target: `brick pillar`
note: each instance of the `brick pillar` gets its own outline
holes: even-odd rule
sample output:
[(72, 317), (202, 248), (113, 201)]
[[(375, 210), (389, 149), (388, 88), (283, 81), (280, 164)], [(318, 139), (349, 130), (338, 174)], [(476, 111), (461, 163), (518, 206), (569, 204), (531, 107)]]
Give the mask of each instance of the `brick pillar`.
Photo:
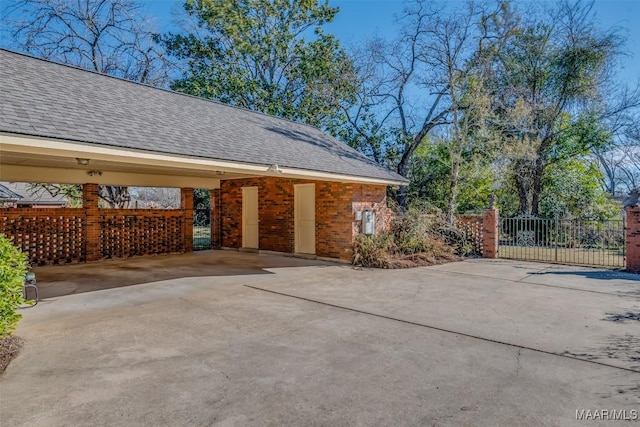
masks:
[(626, 253), (626, 270), (633, 272), (640, 272), (640, 207), (628, 207), (626, 210), (626, 224), (625, 231)]
[(483, 245), (482, 256), (485, 258), (498, 258), (499, 231), (499, 215), (498, 210), (494, 208), (490, 208), (485, 210), (483, 218)]
[(221, 208), (220, 204), (221, 200), (220, 195), (220, 189), (209, 189), (210, 200), (211, 220), (211, 238), (212, 248), (220, 248), (221, 246), (220, 226), (221, 216)]
[(83, 184), (83, 207), (85, 215), (85, 260), (90, 262), (102, 259), (100, 236), (101, 231), (99, 207), (98, 202), (99, 198), (98, 193), (98, 184)]
[(184, 244), (185, 252), (193, 252), (193, 220), (194, 198), (194, 192), (193, 188), (181, 188), (181, 208), (184, 213), (184, 237), (185, 239)]

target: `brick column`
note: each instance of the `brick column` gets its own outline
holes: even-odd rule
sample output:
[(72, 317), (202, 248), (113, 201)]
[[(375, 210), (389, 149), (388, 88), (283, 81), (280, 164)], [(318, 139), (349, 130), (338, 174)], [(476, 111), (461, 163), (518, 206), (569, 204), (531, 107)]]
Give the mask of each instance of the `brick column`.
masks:
[(85, 215), (85, 261), (92, 261), (100, 260), (102, 258), (100, 237), (101, 231), (99, 206), (98, 203), (99, 198), (98, 193), (98, 184), (83, 184), (83, 198), (82, 202)]
[(628, 271), (640, 273), (640, 207), (628, 207), (626, 210), (626, 224), (625, 231), (626, 253), (626, 270)]
[(184, 244), (185, 252), (193, 252), (193, 220), (194, 198), (194, 192), (193, 188), (181, 188), (181, 208), (184, 214)]
[(221, 206), (220, 189), (209, 189), (210, 200), (211, 220), (211, 238), (212, 248), (220, 248), (221, 246), (220, 226), (221, 216)]
[(499, 214), (497, 208), (485, 209), (483, 220), (483, 245), (482, 256), (485, 258), (498, 258), (499, 230)]

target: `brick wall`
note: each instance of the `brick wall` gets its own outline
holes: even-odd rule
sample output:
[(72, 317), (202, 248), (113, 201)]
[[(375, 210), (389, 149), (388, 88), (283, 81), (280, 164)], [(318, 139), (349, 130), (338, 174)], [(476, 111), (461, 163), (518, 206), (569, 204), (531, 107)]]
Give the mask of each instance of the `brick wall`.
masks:
[(316, 255), (323, 257), (350, 259), (354, 237), (360, 230), (360, 224), (354, 220), (356, 210), (371, 209), (376, 210), (378, 232), (389, 225), (389, 211), (386, 205), (386, 187), (370, 185), (293, 179), (272, 177), (226, 180), (221, 183), (221, 202), (220, 207), (221, 229), (221, 247), (240, 248), (242, 244), (242, 187), (258, 187), (259, 219), (259, 249), (290, 253), (294, 252), (294, 184), (315, 183), (316, 209)]
[(482, 255), (484, 244), (484, 215), (462, 215), (457, 217), (456, 218), (456, 225), (461, 232), (465, 234), (466, 238), (472, 242), (474, 249), (474, 255)]
[(640, 273), (640, 207), (628, 207), (626, 211), (626, 270)]
[(141, 209), (128, 209), (124, 210), (112, 209), (101, 209), (99, 213), (100, 237), (100, 258), (120, 258), (145, 255), (176, 253), (186, 252), (185, 222), (183, 210)]
[(39, 208), (0, 208), (0, 233), (4, 234), (28, 255), (30, 262), (37, 265), (60, 264), (89, 261), (95, 261), (106, 258), (184, 252), (192, 246), (192, 221), (193, 189), (183, 189), (183, 204), (192, 209), (171, 210), (149, 209), (99, 209), (98, 204), (98, 184), (83, 184), (83, 207), (74, 209), (68, 208), (43, 209)]
[(41, 265), (57, 263), (61, 264), (81, 262), (85, 260), (85, 247), (86, 223), (84, 209), (60, 208), (41, 209), (31, 208), (2, 208), (0, 212), (0, 233), (6, 235), (19, 248), (28, 255), (30, 262), (36, 265)]

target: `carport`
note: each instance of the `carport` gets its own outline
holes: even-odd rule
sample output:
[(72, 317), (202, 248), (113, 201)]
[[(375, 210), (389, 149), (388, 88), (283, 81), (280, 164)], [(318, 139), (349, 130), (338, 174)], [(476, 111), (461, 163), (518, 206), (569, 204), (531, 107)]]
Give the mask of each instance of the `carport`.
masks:
[[(299, 254), (305, 256), (350, 259), (354, 235), (362, 231), (362, 211), (373, 212), (375, 230), (383, 230), (390, 216), (386, 204), (386, 187), (404, 185), (406, 181), (314, 127), (162, 89), (155, 88), (0, 49), (0, 180), (9, 181), (78, 184), (83, 185), (83, 208), (43, 209), (0, 209), (0, 232), (8, 235), (38, 264), (62, 264), (141, 255), (192, 252), (193, 239), (193, 188), (210, 190), (212, 247)], [(104, 209), (99, 206), (98, 185), (170, 187), (181, 188), (181, 210), (129, 209)]]

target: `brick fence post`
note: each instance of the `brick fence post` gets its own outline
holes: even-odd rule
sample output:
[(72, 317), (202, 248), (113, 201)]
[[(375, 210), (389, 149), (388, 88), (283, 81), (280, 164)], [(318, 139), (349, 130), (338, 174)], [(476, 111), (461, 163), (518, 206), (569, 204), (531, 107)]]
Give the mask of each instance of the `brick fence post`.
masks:
[(482, 256), (485, 258), (498, 258), (499, 231), (499, 214), (498, 210), (494, 208), (490, 208), (485, 210), (483, 218), (483, 243)]
[(184, 248), (185, 252), (193, 252), (193, 220), (194, 198), (194, 192), (193, 188), (181, 188), (181, 208), (184, 213), (184, 217), (183, 232), (185, 241), (184, 242)]
[(85, 261), (96, 261), (102, 259), (101, 246), (101, 233), (100, 214), (98, 200), (99, 200), (98, 191), (98, 184), (83, 184), (82, 189), (82, 200), (85, 217)]
[(221, 248), (220, 224), (221, 218), (220, 193), (220, 189), (209, 189), (210, 201), (211, 219), (210, 223), (211, 225), (211, 240), (212, 248)]
[(626, 270), (633, 272), (640, 272), (640, 207), (630, 207), (626, 208), (626, 223), (625, 232), (626, 254)]

